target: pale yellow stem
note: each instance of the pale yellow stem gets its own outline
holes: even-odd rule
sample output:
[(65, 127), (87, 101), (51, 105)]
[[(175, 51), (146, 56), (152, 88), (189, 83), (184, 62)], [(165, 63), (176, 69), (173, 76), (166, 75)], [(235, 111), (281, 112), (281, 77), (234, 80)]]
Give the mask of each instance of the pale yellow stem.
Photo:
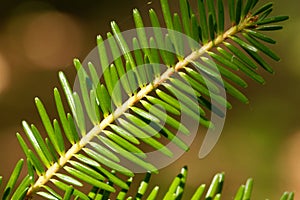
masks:
[(84, 147), (94, 138), (98, 135), (116, 119), (122, 115), (131, 107), (138, 102), (156, 88), (171, 77), (173, 74), (186, 66), (192, 61), (194, 61), (204, 55), (208, 51), (212, 49), (215, 46), (223, 42), (230, 36), (232, 36), (244, 29), (248, 24), (249, 19), (245, 19), (243, 24), (242, 22), (239, 26), (234, 26), (227, 31), (223, 34), (219, 36), (213, 41), (211, 41), (203, 46), (197, 51), (193, 52), (182, 60), (176, 63), (175, 68), (169, 68), (159, 77), (155, 79), (153, 83), (149, 83), (146, 87), (140, 89), (138, 93), (131, 97), (106, 118), (102, 120), (100, 124), (91, 129), (79, 142), (75, 144), (67, 151), (65, 155), (61, 156), (60, 159), (49, 168), (44, 175), (39, 177), (35, 184), (30, 187), (27, 193), (27, 197), (31, 196), (50, 180), (70, 159)]

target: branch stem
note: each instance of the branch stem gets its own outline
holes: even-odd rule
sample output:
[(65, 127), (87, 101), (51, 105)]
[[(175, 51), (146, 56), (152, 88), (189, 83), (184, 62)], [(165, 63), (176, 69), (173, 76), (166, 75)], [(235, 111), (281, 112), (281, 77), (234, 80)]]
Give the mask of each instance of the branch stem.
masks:
[(225, 41), (229, 37), (234, 35), (249, 26), (250, 17), (245, 19), (240, 24), (232, 27), (225, 32), (214, 40), (209, 42), (204, 45), (198, 50), (193, 52), (182, 60), (177, 62), (175, 66), (167, 69), (161, 76), (156, 78), (153, 83), (150, 83), (146, 86), (140, 89), (138, 93), (137, 93), (131, 97), (126, 101), (112, 113), (101, 121), (99, 125), (93, 127), (79, 142), (75, 144), (55, 163), (49, 168), (44, 175), (40, 176), (37, 180), (29, 189), (26, 196), (30, 197), (44, 185), (62, 168), (66, 165), (68, 161), (83, 148), (94, 138), (98, 135), (107, 127), (114, 122), (114, 120), (118, 118), (125, 113), (128, 109), (134, 105), (156, 88), (166, 81), (175, 73), (186, 66), (192, 61), (194, 61), (199, 58), (210, 50), (215, 46)]

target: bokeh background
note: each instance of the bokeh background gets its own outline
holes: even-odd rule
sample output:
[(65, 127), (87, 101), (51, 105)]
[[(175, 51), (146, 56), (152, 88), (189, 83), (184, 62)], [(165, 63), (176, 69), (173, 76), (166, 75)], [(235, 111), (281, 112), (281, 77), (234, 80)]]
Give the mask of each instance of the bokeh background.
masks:
[[(278, 63), (270, 62), (276, 71), (275, 75), (263, 74), (266, 78), (268, 84), (261, 86), (250, 81), (246, 92), (251, 101), (249, 105), (244, 105), (236, 101), (233, 102), (234, 106), (228, 113), (223, 133), (216, 147), (206, 158), (199, 160), (197, 156), (203, 135), (199, 132), (199, 137), (194, 141), (191, 151), (187, 153), (177, 162), (162, 170), (159, 175), (153, 176), (153, 183), (159, 184), (164, 188), (168, 185), (183, 165), (188, 165), (190, 171), (187, 185), (188, 193), (195, 190), (200, 183), (209, 183), (213, 175), (217, 172), (225, 172), (226, 176), (224, 199), (231, 199), (240, 184), (245, 182), (248, 177), (254, 178), (255, 184), (253, 195), (253, 199), (277, 199), (286, 190), (295, 191), (297, 200), (300, 196), (300, 125), (299, 121), (300, 101), (300, 20), (299, 3), (295, 0), (285, 1), (273, 0), (275, 4), (274, 14), (290, 15), (290, 20), (286, 22), (284, 30), (271, 34), (279, 43), (273, 48), (283, 59)], [(151, 2), (144, 0), (123, 0), (100, 1), (93, 0), (81, 1), (65, 1), (43, 0), (39, 1), (17, 0), (0, 0), (0, 174), (7, 179), (16, 162), (23, 155), (14, 133), (19, 131), (23, 133), (21, 127), (21, 120), (25, 119), (29, 122), (39, 124), (39, 118), (34, 105), (34, 97), (38, 96), (42, 99), (51, 117), (55, 116), (52, 90), (58, 84), (57, 71), (62, 70), (71, 78), (75, 76), (75, 71), (72, 65), (72, 61), (75, 56), (81, 60), (96, 46), (96, 35), (100, 34), (105, 35), (110, 29), (110, 20), (116, 20), (123, 31), (134, 27), (131, 12), (133, 8), (139, 8), (142, 13), (146, 15), (148, 9), (160, 7), (157, 0)]]

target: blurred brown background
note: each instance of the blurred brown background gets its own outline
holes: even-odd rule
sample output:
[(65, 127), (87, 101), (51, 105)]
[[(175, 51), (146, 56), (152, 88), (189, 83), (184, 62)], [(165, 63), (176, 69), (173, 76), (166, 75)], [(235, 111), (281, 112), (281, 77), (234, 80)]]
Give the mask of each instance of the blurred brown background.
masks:
[[(233, 110), (229, 111), (223, 133), (217, 145), (210, 155), (200, 161), (197, 156), (201, 141), (202, 135), (193, 143), (192, 150), (186, 154), (177, 162), (161, 171), (159, 175), (154, 177), (153, 181), (165, 188), (184, 164), (190, 168), (188, 185), (189, 191), (194, 191), (197, 185), (204, 182), (208, 183), (216, 172), (226, 172), (225, 199), (231, 199), (240, 184), (245, 182), (248, 177), (253, 177), (255, 185), (253, 193), (253, 199), (278, 199), (285, 190), (296, 191), (296, 200), (300, 195), (300, 125), (299, 121), (300, 85), (300, 19), (299, 6), (297, 0), (285, 1), (274, 0), (275, 4), (275, 13), (289, 15), (290, 19), (285, 25), (285, 29), (271, 34), (279, 43), (273, 48), (282, 57), (282, 61), (278, 63), (271, 62), (276, 72), (275, 76), (263, 73), (267, 81), (267, 85), (261, 86), (250, 81), (246, 93), (251, 101), (248, 106), (234, 101)], [(14, 134), (19, 131), (22, 133), (21, 120), (25, 119), (31, 123), (40, 123), (34, 104), (34, 97), (38, 96), (42, 99), (51, 116), (55, 117), (52, 90), (58, 83), (57, 72), (62, 69), (70, 77), (74, 76), (74, 69), (72, 65), (72, 59), (76, 57), (83, 60), (90, 50), (96, 46), (96, 35), (100, 34), (105, 35), (110, 29), (109, 25), (111, 20), (116, 20), (123, 30), (133, 28), (131, 13), (132, 9), (136, 7), (146, 14), (148, 9), (152, 7), (159, 8), (157, 0), (151, 2), (144, 0), (133, 0), (123, 1), (119, 0), (103, 1), (90, 0), (86, 1), (62, 1), (46, 0), (40, 1), (2, 0), (0, 4), (0, 172), (6, 179), (19, 158), (24, 157)]]

